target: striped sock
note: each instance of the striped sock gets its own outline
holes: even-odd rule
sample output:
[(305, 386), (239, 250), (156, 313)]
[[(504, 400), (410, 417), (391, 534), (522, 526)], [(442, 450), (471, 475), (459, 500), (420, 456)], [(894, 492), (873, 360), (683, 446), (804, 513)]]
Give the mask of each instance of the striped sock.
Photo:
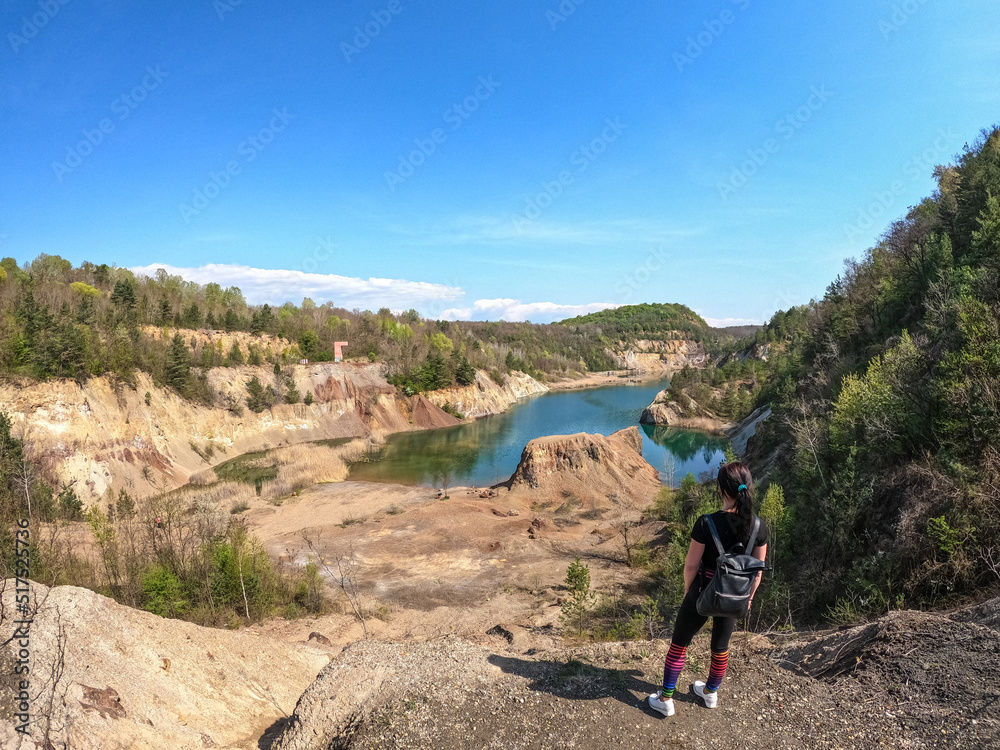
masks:
[(711, 664), (708, 678), (705, 687), (706, 692), (716, 692), (721, 684), (727, 670), (729, 655), (729, 650), (722, 652), (712, 652), (711, 657)]
[(686, 657), (686, 648), (673, 643), (671, 643), (665, 660), (663, 686), (661, 692), (661, 696), (663, 700), (672, 699), (680, 674), (684, 666)]

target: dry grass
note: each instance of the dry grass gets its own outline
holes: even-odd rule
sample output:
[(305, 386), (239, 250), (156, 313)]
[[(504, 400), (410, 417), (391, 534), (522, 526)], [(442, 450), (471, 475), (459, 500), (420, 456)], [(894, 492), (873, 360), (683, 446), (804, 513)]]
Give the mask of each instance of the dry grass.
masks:
[(322, 443), (303, 443), (270, 450), (265, 455), (249, 459), (244, 464), (247, 469), (274, 468), (278, 473), (273, 479), (262, 482), (259, 496), (253, 485), (242, 482), (221, 481), (213, 469), (207, 469), (192, 476), (188, 485), (175, 491), (191, 502), (230, 505), (249, 503), (258, 498), (272, 504), (279, 504), (285, 499), (317, 483), (340, 482), (346, 480), (349, 463), (364, 460), (364, 456), (384, 441), (384, 435), (377, 434), (366, 438), (357, 438), (343, 444), (332, 446)]
[(189, 484), (199, 486), (205, 486), (213, 484), (219, 481), (219, 479), (214, 470), (210, 468), (193, 474), (189, 479)]
[[(181, 498), (193, 507), (202, 507), (238, 503), (249, 503), (256, 499), (256, 493), (253, 487), (244, 483), (231, 481), (225, 481), (207, 485), (187, 485), (163, 497), (169, 498), (173, 496)], [(160, 496), (145, 499), (141, 502), (148, 504), (161, 501)]]
[(358, 438), (342, 445), (333, 446), (311, 443), (300, 444), (271, 451), (264, 460), (278, 469), (277, 478), (263, 485), (261, 497), (270, 502), (280, 500), (317, 483), (340, 482), (346, 480), (349, 462), (360, 460), (376, 444), (367, 438)]

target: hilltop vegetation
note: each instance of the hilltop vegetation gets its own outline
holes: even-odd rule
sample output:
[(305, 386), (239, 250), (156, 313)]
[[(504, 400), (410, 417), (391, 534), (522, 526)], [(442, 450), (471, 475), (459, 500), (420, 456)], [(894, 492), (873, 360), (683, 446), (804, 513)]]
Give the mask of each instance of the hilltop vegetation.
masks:
[(701, 340), (710, 330), (708, 324), (699, 316), (684, 305), (678, 304), (643, 303), (604, 310), (560, 321), (561, 325), (592, 328), (609, 340), (621, 340), (630, 341), (642, 339), (659, 340), (665, 338), (677, 338), (682, 334), (695, 340)]
[[(158, 384), (170, 386), (187, 397), (207, 403), (214, 402), (203, 375), (207, 368), (233, 365), (332, 360), (335, 341), (348, 341), (347, 357), (386, 363), (391, 382), (409, 393), (472, 383), (475, 368), (486, 370), (499, 382), (511, 370), (525, 371), (540, 380), (614, 368), (605, 348), (610, 343), (641, 338), (702, 337), (708, 329), (700, 318), (682, 305), (638, 305), (550, 325), (502, 322), (455, 322), (423, 320), (414, 309), (396, 315), (385, 307), (376, 312), (340, 309), (329, 302), (319, 306), (307, 297), (299, 306), (289, 303), (276, 307), (248, 304), (239, 288), (189, 282), (160, 270), (153, 278), (134, 276), (129, 270), (84, 262), (77, 268), (60, 256), (42, 255), (20, 267), (12, 257), (0, 260), (0, 377), (75, 378), (109, 375), (129, 384), (136, 369), (150, 373)], [(194, 331), (242, 332), (249, 335), (224, 349), (201, 336), (195, 338)], [(151, 335), (150, 328), (161, 328), (166, 335)]]

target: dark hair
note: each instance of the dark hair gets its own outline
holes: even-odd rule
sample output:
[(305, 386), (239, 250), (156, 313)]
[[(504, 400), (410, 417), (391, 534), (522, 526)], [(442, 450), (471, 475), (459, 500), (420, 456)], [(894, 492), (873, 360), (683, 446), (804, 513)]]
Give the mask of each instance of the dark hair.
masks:
[(748, 535), (754, 518), (753, 503), (753, 478), (748, 468), (742, 462), (732, 462), (721, 465), (718, 475), (718, 485), (721, 491), (736, 500), (737, 513), (742, 523), (742, 534)]

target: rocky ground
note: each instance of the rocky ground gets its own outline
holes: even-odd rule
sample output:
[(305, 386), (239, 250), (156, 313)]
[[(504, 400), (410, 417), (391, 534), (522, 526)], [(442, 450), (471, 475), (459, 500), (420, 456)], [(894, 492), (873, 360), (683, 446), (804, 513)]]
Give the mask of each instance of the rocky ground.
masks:
[[(1000, 690), (1000, 632), (974, 623), (961, 624), (941, 615), (900, 611), (871, 624), (844, 631), (766, 636), (737, 634), (718, 709), (706, 710), (688, 688), (693, 679), (703, 678), (709, 659), (707, 636), (697, 638), (678, 687), (675, 717), (665, 718), (645, 705), (645, 697), (659, 687), (667, 642), (654, 641), (521, 650), (508, 644), (501, 629), (476, 641), (446, 639), (424, 644), (361, 643), (353, 646), (325, 670), (306, 694), (272, 750), (302, 750), (321, 747), (401, 750), (405, 748), (578, 748), (585, 750), (626, 747), (733, 748), (988, 748), (1000, 746), (1000, 714), (996, 711)], [(335, 699), (335, 686), (347, 684), (352, 700)]]
[[(15, 621), (23, 618), (15, 606), (15, 580), (0, 581), (0, 747), (6, 750), (159, 750), (163, 748), (252, 748), (276, 718), (291, 711), (300, 695), (330, 659), (331, 652), (316, 643), (283, 642), (261, 636), (254, 628), (238, 632), (206, 628), (132, 609), (85, 589), (63, 586), (50, 589), (37, 584), (31, 586), (27, 637)], [(21, 679), (27, 682), (29, 736), (19, 735), (14, 729)], [(15, 661), (22, 648), (27, 654), (28, 674), (15, 674)]]

